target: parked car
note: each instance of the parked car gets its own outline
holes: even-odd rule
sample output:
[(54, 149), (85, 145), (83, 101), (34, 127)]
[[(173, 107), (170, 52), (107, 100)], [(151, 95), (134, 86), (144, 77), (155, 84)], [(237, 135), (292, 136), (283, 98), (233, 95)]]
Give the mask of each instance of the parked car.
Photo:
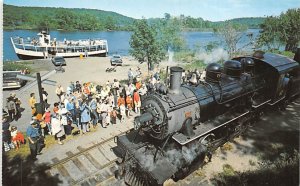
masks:
[(113, 55), (110, 61), (111, 63), (111, 65), (121, 65), (121, 67), (123, 62), (121, 56), (119, 55)]
[(56, 66), (61, 66), (66, 65), (66, 63), (65, 59), (61, 56), (57, 56), (53, 58), (52, 59), (52, 63)]
[(21, 71), (3, 71), (3, 89), (8, 89), (19, 88), (25, 85), (27, 81), (25, 80), (21, 80), (23, 79), (17, 78), (18, 73), (19, 74), (21, 74)]

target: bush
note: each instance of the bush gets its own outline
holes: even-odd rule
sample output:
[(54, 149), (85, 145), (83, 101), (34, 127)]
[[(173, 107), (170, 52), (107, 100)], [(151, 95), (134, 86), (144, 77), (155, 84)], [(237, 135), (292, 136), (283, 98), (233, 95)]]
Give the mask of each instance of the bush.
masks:
[(293, 58), (295, 54), (294, 53), (290, 51), (286, 51), (274, 50), (271, 50), (267, 52), (270, 52), (283, 55), (290, 58)]
[(177, 61), (187, 63), (191, 63), (195, 61), (196, 60), (195, 57), (195, 53), (191, 51), (183, 51), (179, 52), (176, 52), (174, 55), (174, 59)]
[(227, 164), (223, 166), (223, 172), (214, 177), (211, 181), (216, 185), (291, 185), (289, 186), (299, 185), (299, 154), (296, 150), (291, 154), (283, 153), (274, 161), (264, 161), (259, 163), (259, 169), (254, 171), (238, 172), (234, 171), (231, 166)]
[(29, 62), (21, 62), (23, 63), (17, 62), (4, 62), (3, 65), (3, 71), (18, 71), (23, 70), (27, 68), (29, 68), (27, 69), (31, 72), (32, 71), (30, 67), (27, 65), (31, 63)]
[(206, 68), (204, 67), (208, 66), (201, 60), (197, 60), (192, 63), (186, 65), (185, 68), (187, 70), (191, 70), (200, 69), (202, 70)]

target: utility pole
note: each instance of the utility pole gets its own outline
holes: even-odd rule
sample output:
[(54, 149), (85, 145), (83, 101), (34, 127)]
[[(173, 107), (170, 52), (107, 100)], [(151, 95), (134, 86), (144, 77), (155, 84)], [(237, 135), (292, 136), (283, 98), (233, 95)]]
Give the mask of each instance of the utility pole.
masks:
[(37, 73), (37, 77), (36, 75), (37, 79), (38, 90), (39, 94), (40, 102), (41, 104), (43, 102), (42, 89), (42, 83), (40, 73)]
[(37, 81), (38, 89), (40, 101), (39, 102), (37, 105), (38, 105), (37, 110), (37, 112), (39, 116), (40, 119), (44, 113), (45, 109), (45, 105), (43, 99), (42, 87), (42, 83), (40, 73), (37, 73), (37, 77), (36, 75)]

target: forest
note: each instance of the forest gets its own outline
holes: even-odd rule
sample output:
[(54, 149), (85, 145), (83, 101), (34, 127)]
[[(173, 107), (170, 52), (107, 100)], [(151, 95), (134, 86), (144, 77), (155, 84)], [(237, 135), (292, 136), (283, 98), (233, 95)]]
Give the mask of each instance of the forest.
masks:
[[(74, 30), (91, 31), (95, 30), (104, 31), (121, 30), (132, 31), (132, 26), (135, 19), (113, 12), (94, 9), (84, 9), (74, 8), (70, 9), (64, 8), (40, 7), (22, 7), (3, 4), (3, 29), (44, 29), (65, 30), (69, 31)], [(190, 16), (181, 15), (174, 18), (180, 21), (183, 30), (190, 31), (211, 31), (223, 25), (225, 21), (214, 22), (200, 18), (194, 18)], [(265, 18), (258, 17), (252, 18), (239, 18), (226, 21), (236, 24), (241, 24), (247, 26), (247, 28), (259, 28), (259, 25), (264, 22)], [(149, 22), (159, 22), (164, 19), (170, 19), (171, 15), (166, 12), (163, 18), (151, 18), (146, 20)]]

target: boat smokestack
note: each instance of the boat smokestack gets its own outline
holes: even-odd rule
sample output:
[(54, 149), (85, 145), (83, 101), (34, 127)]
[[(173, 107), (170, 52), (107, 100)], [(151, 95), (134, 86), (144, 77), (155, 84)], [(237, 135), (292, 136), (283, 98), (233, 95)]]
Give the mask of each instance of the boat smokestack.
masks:
[(182, 76), (182, 72), (185, 71), (180, 67), (171, 67), (170, 70), (170, 82), (169, 93), (173, 94), (177, 94), (181, 93), (181, 88), (180, 90)]

